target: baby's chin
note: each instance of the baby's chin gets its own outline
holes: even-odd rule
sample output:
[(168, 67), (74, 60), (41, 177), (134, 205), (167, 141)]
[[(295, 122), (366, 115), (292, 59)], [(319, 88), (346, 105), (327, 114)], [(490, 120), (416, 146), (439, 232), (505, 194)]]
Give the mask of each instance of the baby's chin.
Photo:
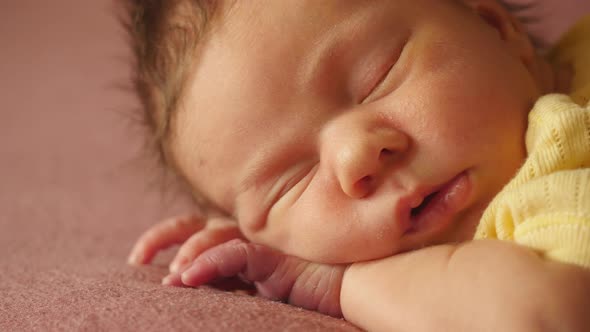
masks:
[(377, 245), (377, 243), (369, 244), (361, 246), (348, 246), (341, 244), (330, 246), (324, 245), (320, 248), (306, 252), (296, 250), (290, 254), (309, 261), (326, 264), (347, 264), (380, 259), (436, 245), (453, 244), (461, 243), (473, 240), (479, 222), (488, 203), (475, 206), (458, 216), (453, 223), (453, 227), (435, 237), (420, 241), (404, 242), (403, 238), (396, 244), (390, 244), (394, 241), (388, 241), (387, 245)]
[(324, 246), (305, 251), (297, 250), (287, 252), (293, 256), (299, 257), (305, 260), (323, 264), (348, 264), (379, 259), (395, 255), (403, 252), (403, 250), (397, 246), (381, 246), (377, 247), (373, 246), (354, 246), (339, 244), (341, 245), (328, 246)]

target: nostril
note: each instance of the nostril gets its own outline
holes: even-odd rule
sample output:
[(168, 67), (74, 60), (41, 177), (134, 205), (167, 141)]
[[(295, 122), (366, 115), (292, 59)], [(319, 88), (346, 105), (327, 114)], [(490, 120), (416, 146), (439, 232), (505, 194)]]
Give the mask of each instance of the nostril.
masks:
[(385, 148), (380, 151), (379, 160), (387, 159), (393, 155), (393, 151)]
[(373, 177), (368, 175), (369, 176), (365, 176), (358, 181), (356, 185), (357, 185), (358, 192), (360, 193), (359, 197), (363, 197), (369, 194), (373, 185)]
[(365, 177), (361, 178), (359, 182), (362, 184), (370, 184), (372, 181), (372, 177), (370, 176), (363, 176)]

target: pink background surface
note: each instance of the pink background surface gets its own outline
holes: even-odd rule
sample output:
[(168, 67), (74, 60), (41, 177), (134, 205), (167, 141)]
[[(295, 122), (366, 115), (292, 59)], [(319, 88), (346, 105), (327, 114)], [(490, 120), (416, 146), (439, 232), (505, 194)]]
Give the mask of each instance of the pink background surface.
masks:
[(149, 225), (163, 217), (190, 211), (190, 205), (183, 196), (163, 195), (148, 184), (154, 180), (153, 165), (139, 160), (141, 141), (140, 131), (129, 116), (138, 104), (132, 94), (115, 86), (127, 83), (130, 76), (124, 34), (117, 24), (110, 1), (53, 0), (49, 1), (27, 0), (0, 2), (0, 181), (0, 330), (202, 330), (276, 331), (356, 330), (346, 322), (266, 300), (223, 292), (211, 288), (191, 289), (160, 287), (160, 278), (167, 272), (162, 256), (154, 266), (135, 268), (125, 265), (125, 258), (135, 238)]

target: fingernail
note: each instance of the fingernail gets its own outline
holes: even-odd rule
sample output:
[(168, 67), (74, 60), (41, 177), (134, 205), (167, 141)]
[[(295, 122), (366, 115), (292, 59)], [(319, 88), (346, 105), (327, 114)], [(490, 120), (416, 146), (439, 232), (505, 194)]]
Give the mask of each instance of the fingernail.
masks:
[(190, 282), (194, 273), (192, 268), (188, 268), (190, 269), (187, 269), (180, 274), (181, 280), (183, 283), (186, 282)]
[(171, 273), (162, 279), (162, 285), (169, 286), (181, 286), (183, 285), (182, 282), (180, 275), (178, 274)]
[(185, 257), (181, 257), (183, 258), (180, 258), (171, 263), (169, 269), (171, 273), (178, 273), (185, 267), (188, 262), (188, 259)]
[(169, 275), (168, 275), (162, 279), (162, 285), (169, 286), (173, 285), (172, 284), (173, 275), (171, 274)]
[(133, 265), (140, 265), (143, 260), (143, 256), (139, 253), (133, 253), (128, 257), (127, 262), (128, 264)]

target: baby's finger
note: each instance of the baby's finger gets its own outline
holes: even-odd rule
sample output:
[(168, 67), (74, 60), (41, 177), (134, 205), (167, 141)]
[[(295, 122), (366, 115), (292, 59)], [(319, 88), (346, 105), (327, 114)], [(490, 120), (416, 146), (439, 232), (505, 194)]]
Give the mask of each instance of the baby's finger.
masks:
[(192, 265), (181, 274), (181, 280), (184, 285), (196, 287), (207, 283), (217, 278), (228, 277), (239, 275), (244, 275), (248, 281), (256, 282), (268, 278), (273, 272), (279, 263), (282, 255), (266, 247), (245, 242), (242, 240), (237, 239), (225, 243), (216, 247), (211, 248), (196, 258)]
[(171, 273), (178, 273), (183, 267), (191, 262), (202, 253), (207, 250), (218, 245), (237, 238), (242, 238), (241, 232), (236, 224), (224, 224), (210, 229), (206, 229), (200, 232), (193, 234), (180, 248), (174, 259), (172, 261), (169, 268)]
[(158, 251), (168, 248), (172, 245), (184, 242), (194, 234), (204, 228), (205, 224), (204, 219), (198, 216), (192, 216), (183, 218), (172, 218), (159, 223), (155, 225), (142, 234), (135, 244), (128, 258), (128, 263), (134, 265), (147, 264), (151, 261)]
[(182, 280), (181, 279), (181, 275), (177, 273), (170, 273), (170, 274), (163, 278), (162, 281), (162, 285), (169, 286), (174, 286), (178, 287), (183, 286)]

